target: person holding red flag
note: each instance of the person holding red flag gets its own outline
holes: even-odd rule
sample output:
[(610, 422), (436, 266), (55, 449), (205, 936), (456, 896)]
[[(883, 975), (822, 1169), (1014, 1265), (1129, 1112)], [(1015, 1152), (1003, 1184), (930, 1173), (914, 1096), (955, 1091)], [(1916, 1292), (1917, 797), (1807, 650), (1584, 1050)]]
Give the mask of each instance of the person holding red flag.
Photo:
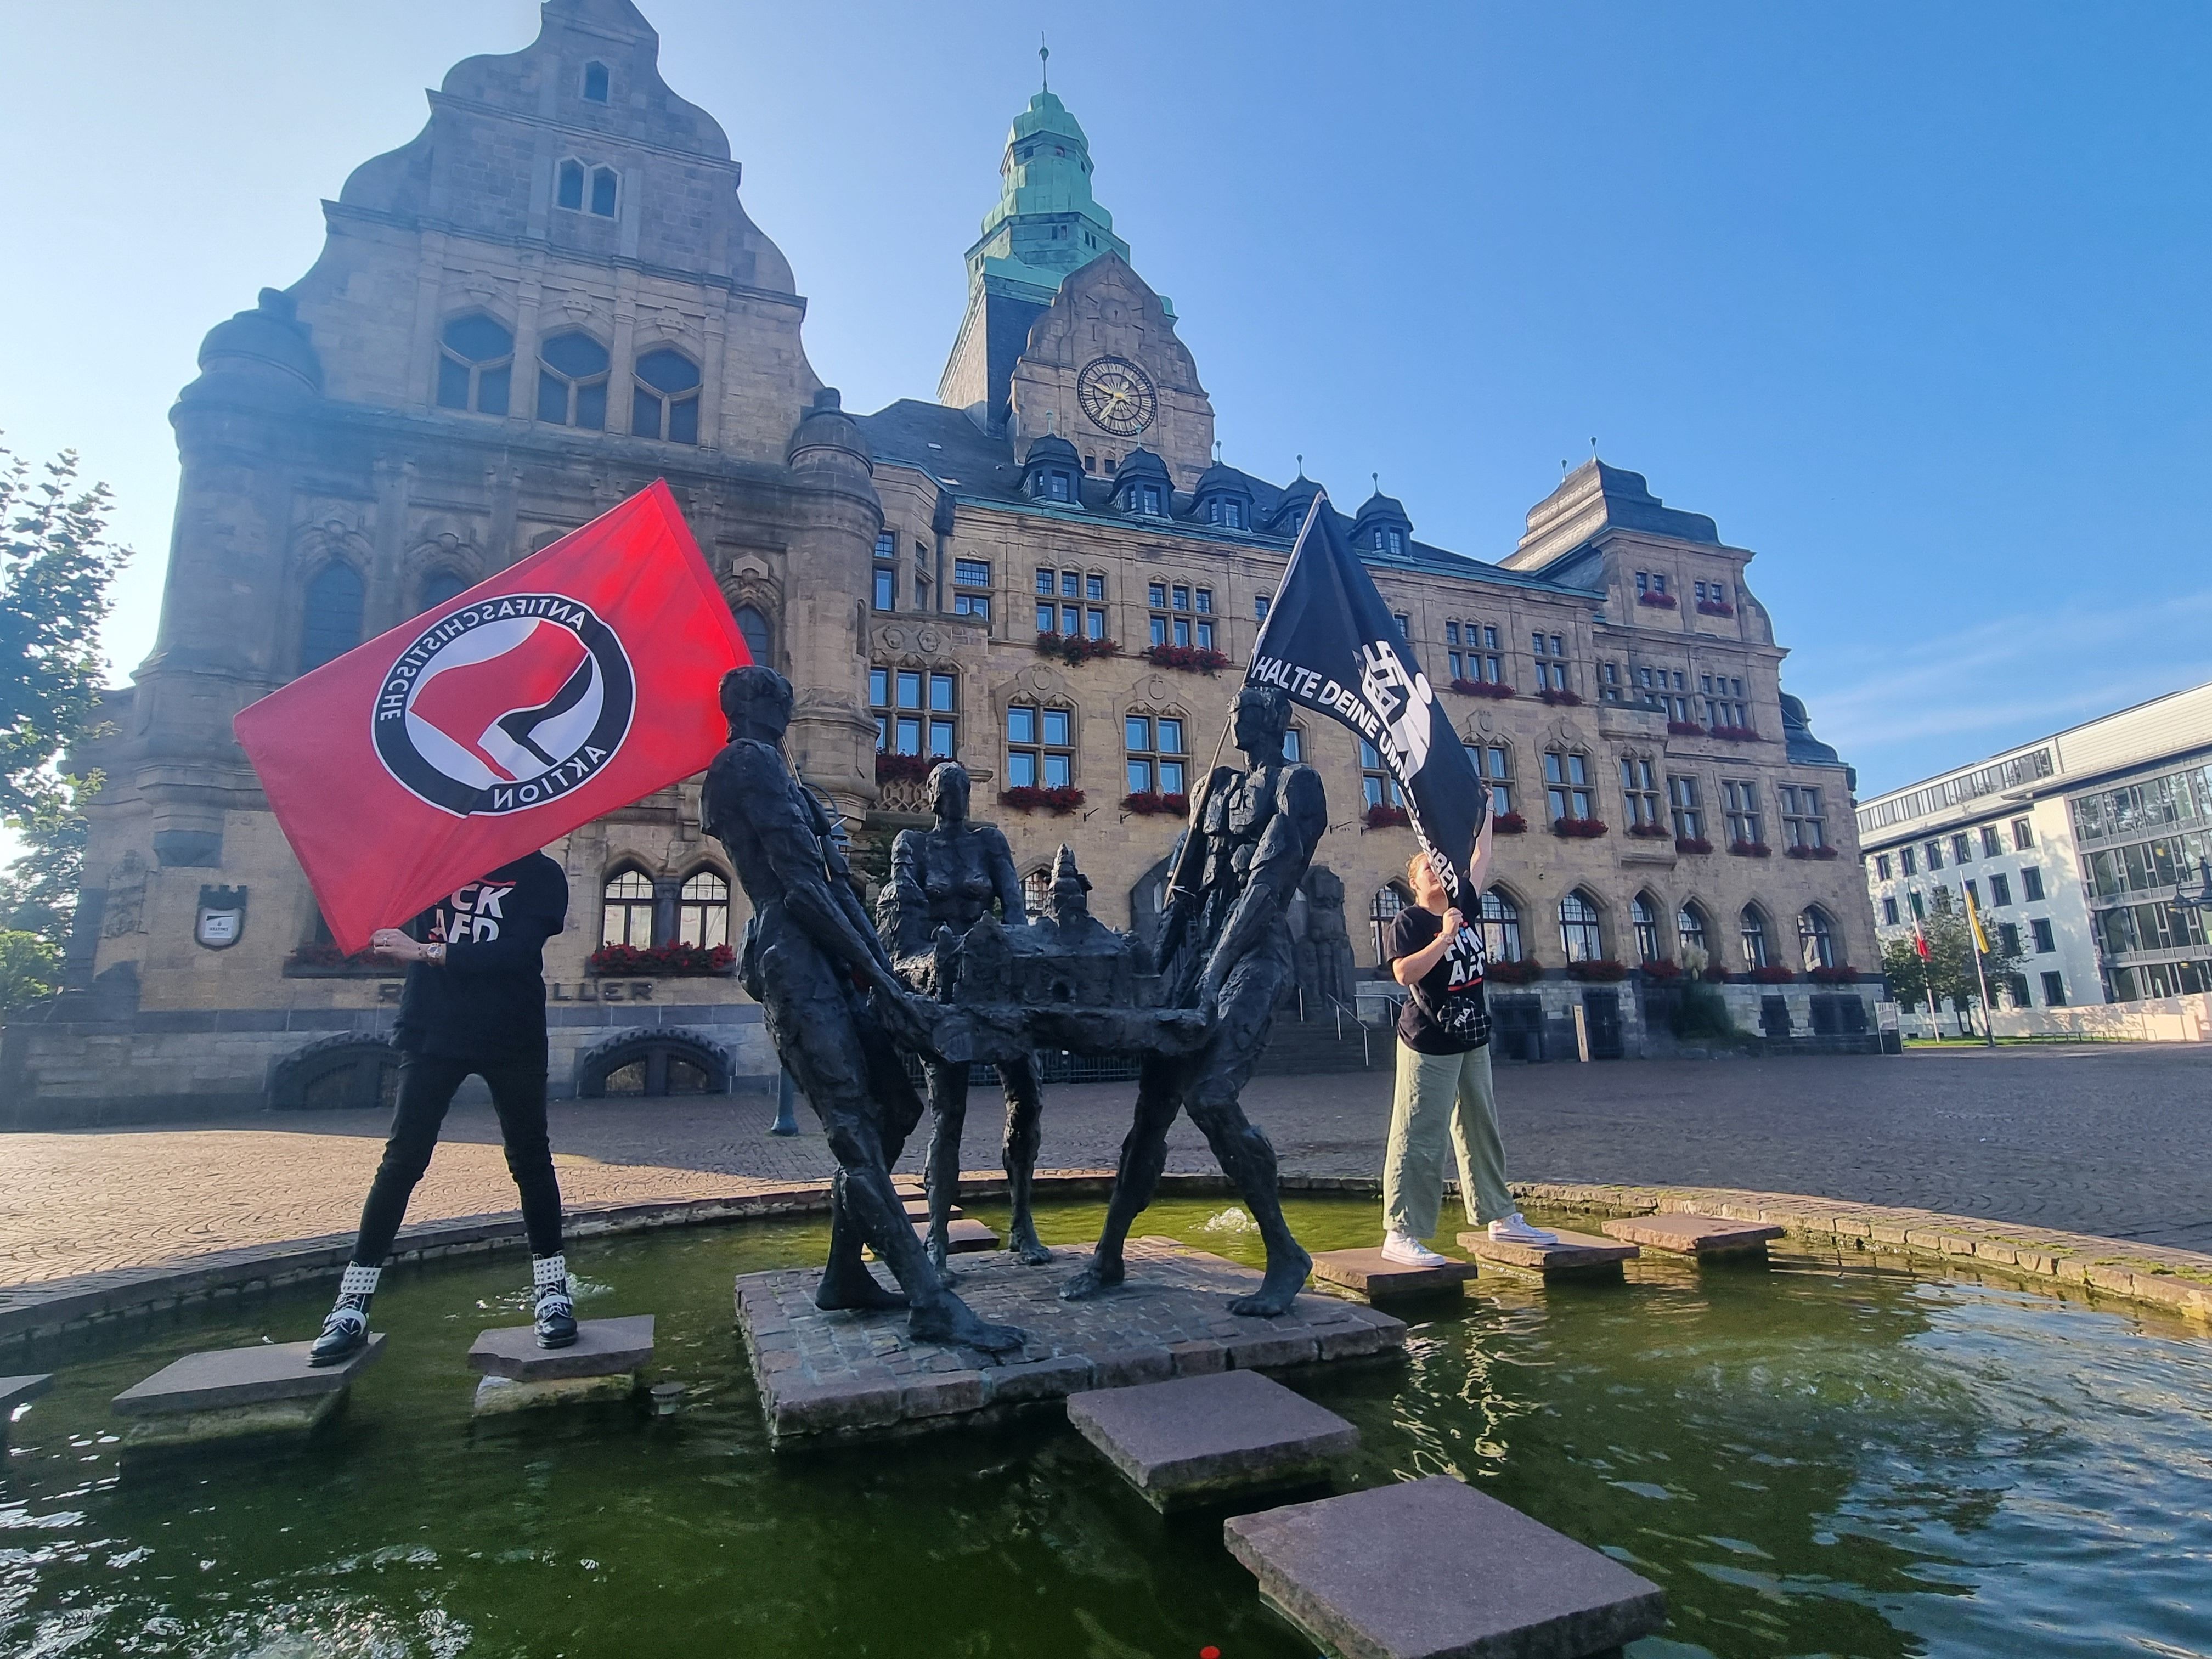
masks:
[(542, 948), (565, 924), (568, 888), (560, 865), (539, 851), (503, 865), (454, 890), (402, 928), (380, 928), (372, 935), (372, 949), (409, 963), (393, 1035), (402, 1054), (394, 1121), (362, 1213), (356, 1242), (335, 1304), (310, 1349), (310, 1364), (336, 1364), (359, 1351), (368, 1339), (368, 1308), (413, 1190), (426, 1171), (451, 1101), (467, 1076), (481, 1075), (491, 1091), (508, 1168), (517, 1186), (533, 1259), (532, 1289), (537, 1341), (540, 1348), (563, 1348), (578, 1340), (572, 1294), (563, 1255), (561, 1200), (550, 1147), (546, 1103), (548, 1048)]

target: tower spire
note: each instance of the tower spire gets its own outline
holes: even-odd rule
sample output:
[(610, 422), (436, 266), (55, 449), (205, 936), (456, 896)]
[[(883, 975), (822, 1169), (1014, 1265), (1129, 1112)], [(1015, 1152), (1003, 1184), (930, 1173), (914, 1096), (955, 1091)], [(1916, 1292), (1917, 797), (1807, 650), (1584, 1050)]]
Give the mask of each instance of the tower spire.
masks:
[(1044, 32), (1041, 31), (1039, 54), (1041, 64), (1041, 81), (1042, 91), (1049, 93), (1048, 69), (1049, 49)]

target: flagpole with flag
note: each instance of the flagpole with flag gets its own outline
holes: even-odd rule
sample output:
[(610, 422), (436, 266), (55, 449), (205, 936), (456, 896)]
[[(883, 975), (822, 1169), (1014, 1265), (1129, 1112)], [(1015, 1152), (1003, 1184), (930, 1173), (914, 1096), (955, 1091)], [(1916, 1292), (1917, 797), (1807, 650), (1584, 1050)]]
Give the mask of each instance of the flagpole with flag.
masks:
[(1990, 947), (1980, 919), (1974, 895), (1970, 887), (1964, 890), (1971, 944), (1973, 949), (1984, 1019), (1986, 1046), (1995, 1047), (1991, 1006), (1985, 970), (1984, 957)]
[(1942, 1042), (1939, 1010), (1932, 978), (1932, 949), (1919, 920), (1916, 918), (1914, 924), (1914, 942), (1916, 952), (1923, 964), (1924, 984), (1932, 1029), (1936, 1040)]

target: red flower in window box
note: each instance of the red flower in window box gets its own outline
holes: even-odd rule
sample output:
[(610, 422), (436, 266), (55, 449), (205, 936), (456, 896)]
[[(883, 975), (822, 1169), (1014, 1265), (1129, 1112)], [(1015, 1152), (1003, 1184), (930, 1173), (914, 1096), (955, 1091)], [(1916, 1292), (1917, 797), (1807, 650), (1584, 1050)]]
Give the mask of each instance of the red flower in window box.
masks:
[(1188, 808), (1188, 797), (1185, 793), (1145, 791), (1131, 793), (1123, 798), (1121, 805), (1127, 812), (1141, 815), (1170, 814), (1179, 816), (1187, 814)]
[(1494, 833), (1501, 835), (1519, 835), (1526, 832), (1528, 826), (1525, 818), (1520, 813), (1509, 811), (1494, 815), (1492, 821)]
[(1118, 655), (1121, 648), (1117, 641), (1047, 631), (1039, 633), (1035, 640), (1037, 654), (1057, 657), (1073, 666), (1085, 662)]
[(1553, 820), (1552, 833), (1561, 838), (1598, 838), (1608, 834), (1608, 826), (1601, 820), (1592, 818), (1562, 817)]
[(1698, 722), (1669, 720), (1667, 729), (1669, 736), (1686, 736), (1692, 737), (1705, 735), (1705, 728)]
[(1578, 695), (1570, 690), (1547, 687), (1540, 691), (1539, 696), (1545, 703), (1554, 706), (1579, 706), (1583, 701)]
[(1544, 970), (1541, 963), (1531, 957), (1518, 959), (1492, 961), (1486, 966), (1485, 974), (1486, 981), (1500, 984), (1528, 984), (1540, 979)]
[(1785, 967), (1769, 965), (1751, 969), (1740, 976), (1744, 982), (1761, 984), (1786, 984), (1795, 982), (1797, 976), (1794, 971)]
[(1784, 855), (1789, 858), (1801, 860), (1831, 860), (1839, 857), (1838, 848), (1826, 845), (1794, 845), (1785, 848)]
[(1701, 614), (1721, 617), (1731, 617), (1735, 614), (1734, 606), (1727, 601), (1710, 599), (1698, 600), (1696, 609)]
[(1449, 690), (1462, 695), (1500, 700), (1510, 699), (1516, 695), (1515, 688), (1501, 682), (1480, 681), (1461, 678), (1453, 679), (1449, 684)]
[(1409, 815), (1405, 808), (1384, 804), (1377, 804), (1368, 807), (1363, 816), (1364, 825), (1370, 830), (1409, 825)]
[(1579, 981), (1598, 982), (1613, 982), (1625, 979), (1628, 970), (1623, 963), (1613, 959), (1599, 958), (1569, 963), (1566, 971), (1571, 978)]
[(1649, 839), (1668, 838), (1673, 832), (1667, 827), (1654, 823), (1638, 823), (1631, 825), (1626, 832), (1631, 836)]
[(1739, 841), (1732, 841), (1729, 845), (1728, 850), (1731, 854), (1741, 857), (1768, 858), (1771, 856), (1771, 848), (1765, 843)]
[(1644, 962), (1640, 965), (1640, 971), (1647, 980), (1660, 981), (1671, 981), (1683, 977), (1684, 969), (1678, 964), (1668, 959), (1658, 958)]
[(1000, 792), (1000, 803), (1012, 809), (1026, 812), (1042, 809), (1057, 814), (1062, 814), (1081, 807), (1085, 799), (1084, 790), (1072, 786), (1046, 787), (1033, 786), (1018, 786)]
[(1722, 984), (1729, 981), (1730, 975), (1725, 969), (1717, 965), (1710, 965), (1699, 972), (1698, 977), (1709, 983)]
[(1707, 735), (1717, 739), (1735, 742), (1758, 742), (1763, 740), (1754, 727), (1717, 725), (1710, 728)]
[(1678, 602), (1673, 595), (1663, 592), (1647, 591), (1638, 595), (1638, 604), (1642, 606), (1670, 610), (1678, 609)]
[(709, 947), (680, 943), (647, 948), (620, 945), (604, 945), (591, 954), (586, 963), (588, 971), (599, 976), (715, 976), (729, 975), (734, 969), (735, 954), (729, 945)]
[(1230, 659), (1225, 653), (1212, 648), (1167, 644), (1149, 646), (1140, 655), (1157, 666), (1204, 673), (1210, 676), (1228, 665)]
[(1702, 837), (1691, 837), (1677, 836), (1675, 839), (1675, 848), (1678, 854), (1700, 855), (1711, 854), (1713, 850), (1712, 842)]
[(937, 763), (924, 756), (898, 754), (878, 751), (875, 762), (875, 778), (879, 783), (904, 781), (919, 781), (926, 778)]
[(1853, 966), (1847, 964), (1841, 965), (1816, 967), (1808, 970), (1808, 977), (1816, 983), (1837, 985), (1856, 983), (1860, 972)]

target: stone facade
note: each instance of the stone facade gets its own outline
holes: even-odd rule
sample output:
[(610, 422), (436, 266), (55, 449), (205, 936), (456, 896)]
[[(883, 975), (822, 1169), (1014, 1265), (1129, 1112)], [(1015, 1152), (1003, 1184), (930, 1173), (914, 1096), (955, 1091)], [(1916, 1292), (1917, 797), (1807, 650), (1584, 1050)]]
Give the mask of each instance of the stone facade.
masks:
[[(196, 1114), (374, 1085), (398, 981), (331, 957), (310, 894), (229, 732), (237, 710), (341, 649), (398, 624), (665, 477), (757, 653), (794, 683), (793, 764), (846, 818), (861, 870), (880, 869), (892, 833), (926, 821), (916, 787), (875, 750), (957, 752), (1029, 877), (1073, 846), (1105, 921), (1146, 928), (1178, 818), (1123, 805), (1140, 758), (1159, 793), (1200, 776), (1314, 483), (1277, 485), (1213, 461), (1213, 410), (1170, 306), (1139, 277), (1091, 191), (1088, 142), (1059, 100), (1041, 94), (1010, 134), (1005, 193), (969, 256), (970, 295), (939, 395), (851, 417), (808, 365), (790, 267), (744, 211), (725, 135), (659, 79), (657, 37), (629, 0), (549, 0), (533, 45), (455, 67), (416, 140), (360, 167), (326, 210), (326, 246), (304, 278), (213, 330), (173, 414), (183, 468), (159, 639), (87, 763), (105, 772), (67, 994), (13, 1021), (0, 1063), (1, 1116), (20, 1121)], [(1418, 542), (1404, 507), (1378, 493), (1345, 522), (1419, 653), (1470, 744), (1505, 762), (1498, 798), (1528, 829), (1500, 839), (1497, 872), (1554, 1030), (1577, 987), (1558, 977), (1569, 950), (1633, 964), (1639, 895), (1671, 959), (1683, 906), (1694, 904), (1715, 958), (1737, 966), (1745, 906), (1762, 916), (1771, 963), (1798, 963), (1800, 915), (1816, 907), (1833, 964), (1875, 961), (1844, 769), (1782, 694), (1773, 626), (1710, 520), (1664, 507), (1634, 475), (1592, 461), (1534, 509), (1519, 547), (1488, 563)], [(744, 902), (701, 825), (696, 780), (586, 826), (550, 849), (571, 878), (570, 929), (550, 945), (556, 1091), (740, 1084), (773, 1071), (755, 1010), (730, 978), (600, 975), (604, 890), (627, 872), (632, 942), (736, 940)], [(1366, 823), (1367, 781), (1352, 736), (1306, 720), (1298, 740), (1327, 782), (1334, 819), (1295, 926), (1310, 1012), (1352, 1001), (1413, 842), (1407, 830)], [(1583, 771), (1589, 837), (1551, 835), (1547, 754)], [(1782, 787), (1819, 792), (1814, 834), (1839, 857), (1785, 859)], [(1771, 856), (1729, 854), (1725, 790), (1742, 785)], [(1674, 836), (1669, 779), (1691, 780), (1707, 854)], [(1059, 779), (1064, 810), (994, 806), (1004, 789)], [(1220, 655), (1212, 673), (1142, 657), (1153, 637)], [(1632, 838), (1625, 787), (1650, 769), (1654, 831)], [(1038, 640), (1041, 623), (1120, 651), (1080, 662)], [(1628, 1053), (1644, 1039), (1632, 981), (1618, 998)], [(301, 1081), (311, 1043), (340, 1082)]]

